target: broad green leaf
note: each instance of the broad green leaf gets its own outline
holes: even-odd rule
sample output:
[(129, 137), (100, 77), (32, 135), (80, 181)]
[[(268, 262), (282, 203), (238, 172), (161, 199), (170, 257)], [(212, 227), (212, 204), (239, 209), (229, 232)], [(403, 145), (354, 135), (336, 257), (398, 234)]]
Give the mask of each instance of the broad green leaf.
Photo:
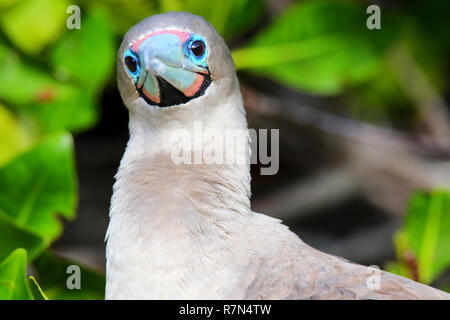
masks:
[(4, 32), (15, 45), (25, 52), (33, 54), (38, 53), (59, 36), (65, 27), (65, 21), (67, 16), (66, 9), (69, 4), (66, 0), (42, 0), (38, 1), (32, 0), (22, 0), (2, 14), (0, 18), (0, 24)]
[(0, 166), (1, 166), (20, 152), (30, 145), (32, 139), (31, 139), (23, 127), (18, 120), (10, 111), (0, 104)]
[(41, 288), (36, 279), (32, 276), (31, 275), (28, 279), (29, 283), (29, 286), (31, 290), (34, 300), (49, 300), (48, 298)]
[(5, 215), (0, 213), (0, 261), (6, 257), (10, 253), (14, 250), (18, 248), (25, 248), (27, 251), (31, 260), (41, 253), (48, 245), (48, 243), (45, 243), (43, 239), (33, 233), (32, 233), (17, 225), (14, 220)]
[(81, 29), (69, 31), (65, 35), (52, 51), (50, 57), (57, 73), (62, 74), (69, 79), (77, 80), (82, 87), (91, 89), (103, 84), (112, 72), (114, 68), (114, 61), (116, 54), (116, 46), (114, 41), (112, 29), (106, 16), (101, 10), (94, 10), (89, 13), (86, 13), (81, 21)]
[(66, 97), (71, 86), (60, 84), (43, 70), (32, 65), (12, 49), (0, 43), (0, 64), (2, 67), (2, 72), (0, 72), (0, 98), (12, 104), (26, 104), (43, 101), (54, 100), (59, 100)]
[(96, 121), (98, 117), (98, 112), (95, 104), (96, 92), (95, 88), (78, 86), (58, 81), (44, 71), (34, 66), (28, 61), (26, 61), (11, 49), (0, 44), (0, 64), (3, 68), (0, 74), (0, 98), (15, 106), (23, 113), (32, 117), (42, 132), (48, 132), (64, 130), (69, 130), (75, 132), (85, 129), (93, 125)]
[(10, 8), (11, 7), (16, 4), (19, 0), (3, 0), (1, 1), (0, 2), (0, 9)]
[(247, 70), (257, 74), (272, 78), (288, 86), (318, 94), (336, 94), (348, 87), (367, 81), (377, 75), (383, 57), (383, 53), (390, 41), (394, 30), (390, 30), (389, 20), (385, 17), (383, 33), (366, 29), (365, 7), (353, 1), (332, 1), (317, 0), (297, 3), (288, 8), (267, 27), (260, 32), (249, 45), (233, 52), (237, 69)]
[(42, 132), (55, 132), (63, 130), (68, 130), (72, 132), (77, 133), (94, 125), (98, 119), (98, 107), (95, 101), (98, 98), (92, 88), (85, 89), (73, 87), (66, 91), (67, 95), (60, 100), (53, 100), (30, 104), (25, 111), (30, 116), (37, 122)]
[(76, 197), (76, 188), (72, 137), (68, 133), (53, 135), (37, 145), (27, 152), (19, 156), (0, 169), (0, 214), (6, 215), (14, 220), (17, 225), (40, 236), (48, 242), (59, 236), (62, 230), (62, 225), (56, 214), (60, 214), (67, 219), (73, 219), (75, 215)]
[[(85, 267), (76, 262), (59, 257), (51, 251), (45, 251), (33, 264), (37, 272), (40, 285), (50, 300), (65, 300), (72, 299), (81, 300), (88, 299), (99, 300), (104, 299), (105, 287), (105, 277), (103, 273)], [(71, 274), (67, 272), (67, 268), (71, 265), (79, 265), (81, 272), (81, 289), (73, 289), (71, 290), (67, 288), (67, 279)]]
[(16, 249), (2, 262), (0, 264), (0, 300), (32, 300), (33, 297), (27, 281), (26, 274), (27, 252), (23, 249)]
[(404, 227), (401, 232), (403, 237), (407, 239), (408, 244), (414, 253), (417, 260), (420, 281), (429, 284), (450, 267), (450, 192), (443, 190), (437, 190), (430, 193), (418, 193), (412, 198), (409, 209), (407, 213)]

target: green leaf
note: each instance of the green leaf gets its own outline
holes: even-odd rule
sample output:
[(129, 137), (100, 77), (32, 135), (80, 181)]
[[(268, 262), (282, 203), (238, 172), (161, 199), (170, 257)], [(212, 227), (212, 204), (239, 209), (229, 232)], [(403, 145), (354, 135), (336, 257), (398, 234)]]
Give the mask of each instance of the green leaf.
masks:
[(6, 257), (9, 253), (18, 248), (25, 248), (28, 252), (31, 260), (40, 254), (48, 245), (48, 243), (45, 243), (43, 239), (36, 235), (22, 228), (16, 224), (14, 220), (5, 215), (0, 214), (0, 261)]
[[(37, 271), (40, 284), (43, 289), (51, 300), (67, 300), (71, 299), (82, 300), (87, 299), (100, 300), (104, 299), (105, 287), (105, 277), (103, 273), (84, 267), (78, 263), (70, 260), (59, 257), (51, 251), (45, 251), (33, 264)], [(67, 273), (67, 268), (71, 265), (79, 265), (81, 272), (81, 289), (73, 289), (71, 290), (67, 288), (67, 279), (71, 275)]]
[(162, 12), (177, 11), (183, 11), (183, 5), (182, 1), (178, 0), (165, 0), (163, 1), (159, 1), (161, 9)]
[(16, 4), (19, 0), (2, 0), (0, 3), (0, 9), (10, 8), (11, 7)]
[(29, 146), (31, 142), (31, 139), (23, 127), (18, 120), (10, 111), (0, 104), (0, 124), (1, 122), (0, 131), (0, 166), (2, 165)]
[(412, 199), (406, 217), (405, 224), (402, 231), (403, 235), (409, 246), (416, 256), (418, 264), (419, 278), (421, 282), (428, 284), (434, 280), (450, 267), (450, 192), (446, 190), (436, 190), (430, 193), (421, 192), (416, 194)]
[(248, 46), (234, 51), (233, 55), (237, 69), (247, 70), (257, 74), (272, 78), (280, 83), (316, 94), (336, 94), (351, 86), (368, 81), (378, 74), (384, 51), (391, 40), (394, 29), (390, 28), (389, 20), (385, 17), (383, 21), (383, 33), (366, 29), (365, 7), (353, 1), (332, 1), (316, 0), (297, 3), (287, 9), (268, 26), (260, 32)]
[(160, 1), (160, 6), (162, 11), (185, 11), (202, 16), (214, 26), (218, 33), (227, 38), (235, 37), (241, 35), (258, 21), (263, 12), (264, 6), (263, 1), (259, 0), (222, 0), (208, 1), (188, 0), (182, 1), (173, 0), (169, 1)]
[(72, 137), (68, 134), (64, 133), (49, 137), (27, 152), (16, 158), (0, 169), (0, 214), (6, 215), (14, 220), (17, 225), (38, 235), (48, 242), (59, 236), (62, 230), (62, 225), (58, 218), (57, 213), (68, 219), (73, 219), (75, 215), (76, 197), (76, 186)]
[(95, 103), (97, 93), (96, 88), (90, 87), (76, 86), (66, 83), (58, 81), (45, 72), (26, 61), (11, 49), (0, 44), (0, 65), (2, 65), (2, 72), (0, 72), (0, 97), (12, 105), (17, 107), (24, 114), (32, 117), (42, 132), (48, 132), (64, 130), (69, 130), (75, 132), (85, 129), (93, 125), (96, 121), (98, 117), (98, 112)]
[(105, 14), (100, 10), (92, 10), (90, 13), (85, 15), (81, 21), (81, 29), (70, 30), (66, 34), (51, 52), (50, 59), (57, 73), (62, 74), (69, 79), (77, 80), (83, 87), (93, 89), (104, 83), (111, 73), (114, 67), (114, 63), (116, 47), (113, 33)]
[(69, 86), (60, 84), (54, 79), (42, 70), (36, 67), (32, 66), (29, 62), (24, 60), (17, 52), (0, 43), (0, 65), (2, 65), (2, 71), (0, 74), (0, 97), (8, 102), (12, 104), (28, 104), (32, 102), (36, 102), (43, 99), (44, 93), (46, 93), (47, 99), (54, 98), (58, 98), (65, 93)]
[(98, 121), (98, 107), (95, 101), (98, 98), (92, 88), (84, 89), (72, 87), (65, 91), (65, 96), (60, 99), (50, 100), (31, 104), (23, 110), (37, 122), (42, 132), (55, 132), (63, 130), (68, 130), (74, 133), (77, 133), (93, 126)]
[(0, 24), (4, 32), (15, 45), (25, 52), (33, 54), (38, 53), (43, 50), (45, 46), (54, 41), (61, 33), (65, 26), (65, 21), (67, 16), (66, 11), (69, 2), (62, 0), (42, 0), (38, 1), (32, 0), (22, 0), (2, 14), (0, 20)]
[(83, 6), (83, 11), (102, 10), (108, 17), (112, 29), (122, 37), (130, 28), (143, 19), (155, 14), (160, 13), (157, 7), (158, 5), (157, 1), (139, 0), (135, 0), (131, 1), (127, 0), (115, 0), (93, 1), (85, 1), (79, 0), (75, 2), (80, 2)]
[(29, 282), (29, 286), (31, 290), (34, 300), (49, 300), (48, 298), (39, 285), (36, 280), (33, 276), (31, 276), (28, 278)]
[(27, 252), (23, 249), (15, 249), (0, 265), (0, 300), (32, 300), (33, 297), (27, 281), (26, 274)]

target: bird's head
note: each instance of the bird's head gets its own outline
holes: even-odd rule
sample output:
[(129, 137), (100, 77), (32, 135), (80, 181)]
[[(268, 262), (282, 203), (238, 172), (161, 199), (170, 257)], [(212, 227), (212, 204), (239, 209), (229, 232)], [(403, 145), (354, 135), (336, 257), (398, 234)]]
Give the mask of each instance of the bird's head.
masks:
[(145, 19), (128, 31), (121, 45), (117, 61), (119, 90), (126, 106), (131, 110), (150, 111), (154, 114), (166, 109), (193, 107), (199, 104), (205, 104), (213, 96), (217, 99), (227, 95), (234, 85), (236, 81), (234, 66), (229, 50), (224, 41), (212, 26), (201, 17), (182, 12), (171, 12), (163, 14), (155, 15)]

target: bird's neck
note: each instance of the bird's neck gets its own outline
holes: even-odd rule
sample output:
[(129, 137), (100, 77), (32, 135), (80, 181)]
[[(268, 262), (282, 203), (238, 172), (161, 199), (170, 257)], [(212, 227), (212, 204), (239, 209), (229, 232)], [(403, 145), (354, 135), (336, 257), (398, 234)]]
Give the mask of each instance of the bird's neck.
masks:
[[(209, 231), (215, 235), (226, 235), (229, 229), (236, 229), (235, 223), (239, 223), (240, 217), (250, 214), (250, 177), (248, 156), (244, 162), (236, 161), (229, 163), (208, 163), (208, 159), (196, 160), (195, 154), (205, 155), (205, 147), (211, 149), (217, 143), (217, 148), (227, 147), (222, 138), (206, 139), (204, 133), (213, 128), (217, 134), (228, 135), (230, 130), (234, 133), (247, 130), (247, 126), (241, 97), (239, 93), (228, 96), (221, 104), (196, 106), (194, 110), (167, 110), (167, 119), (159, 119), (153, 123), (147, 118), (135, 113), (130, 113), (130, 138), (117, 175), (110, 211), (111, 219), (108, 234), (118, 230), (135, 231), (133, 236), (150, 236), (152, 231), (162, 231), (161, 237), (172, 237), (174, 232), (186, 233), (190, 236), (203, 236)], [(185, 150), (192, 151), (191, 163), (183, 163), (186, 157), (176, 157), (174, 162), (174, 154), (182, 155), (185, 144), (190, 144)], [(178, 135), (174, 140), (174, 133), (178, 130)], [(114, 226), (115, 221), (122, 225)]]
[[(204, 130), (214, 128), (220, 132), (229, 129), (247, 129), (244, 111), (240, 94), (230, 96), (219, 105), (196, 106), (201, 110), (193, 110), (194, 115), (188, 112), (181, 115), (175, 112), (162, 122), (150, 124), (141, 115), (130, 113), (130, 138), (116, 177), (110, 211), (110, 221), (107, 233), (107, 298), (118, 298), (127, 296), (156, 298), (180, 296), (180, 292), (192, 293), (196, 292), (195, 286), (200, 286), (199, 297), (205, 287), (217, 286), (212, 292), (222, 292), (225, 284), (215, 282), (211, 279), (190, 282), (190, 279), (199, 279), (210, 270), (225, 273), (235, 270), (221, 267), (230, 261), (232, 242), (241, 234), (252, 214), (250, 207), (250, 182), (249, 161), (242, 163), (207, 164), (203, 162), (189, 164), (173, 162), (171, 149), (184, 143), (171, 141), (171, 132), (181, 129), (194, 140), (198, 139), (194, 132), (200, 123)], [(192, 141), (193, 153), (197, 152), (198, 141)], [(232, 275), (225, 274), (222, 278), (229, 279)], [(200, 121), (195, 126), (194, 119)], [(186, 288), (186, 283), (193, 287)]]
[[(116, 177), (110, 211), (110, 220), (107, 233), (107, 277), (106, 298), (131, 298), (207, 297), (216, 299), (226, 294), (230, 295), (236, 285), (231, 279), (235, 279), (237, 267), (229, 266), (242, 260), (232, 257), (236, 240), (246, 233), (252, 213), (250, 209), (250, 183), (249, 156), (244, 163), (238, 161), (220, 164), (195, 161), (191, 164), (174, 162), (172, 150), (190, 143), (193, 154), (206, 145), (199, 143), (198, 127), (204, 133), (213, 128), (213, 134), (226, 135), (227, 130), (247, 131), (247, 125), (239, 88), (235, 88), (226, 98), (213, 100), (211, 94), (195, 100), (197, 105), (149, 111), (141, 110), (130, 113), (130, 138)], [(209, 150), (216, 144), (223, 147), (222, 139), (208, 139)], [(179, 140), (173, 140), (173, 133), (182, 133)]]

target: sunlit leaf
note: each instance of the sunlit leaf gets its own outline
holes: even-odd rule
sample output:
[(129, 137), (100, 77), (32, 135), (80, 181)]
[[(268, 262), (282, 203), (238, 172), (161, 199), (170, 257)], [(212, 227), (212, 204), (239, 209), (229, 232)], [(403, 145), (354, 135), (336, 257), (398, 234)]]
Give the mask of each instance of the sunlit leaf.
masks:
[(58, 81), (44, 71), (23, 60), (15, 51), (0, 44), (0, 65), (2, 65), (2, 72), (0, 72), (0, 97), (14, 106), (20, 107), (20, 111), (32, 116), (36, 121), (38, 127), (44, 132), (67, 130), (75, 132), (85, 129), (93, 125), (96, 121), (98, 117), (98, 111), (95, 102), (97, 93), (95, 88), (89, 87), (77, 86), (63, 82)]
[(59, 134), (50, 137), (40, 143), (24, 154), (19, 156), (0, 169), (0, 212), (7, 215), (15, 221), (17, 225), (35, 233), (48, 241), (55, 239), (62, 232), (62, 225), (56, 214), (60, 214), (66, 218), (71, 219), (75, 217), (76, 195), (76, 188), (72, 137), (68, 134)]
[(16, 52), (12, 49), (0, 43), (0, 64), (2, 67), (2, 72), (0, 72), (0, 98), (13, 104), (26, 104), (37, 101), (42, 98), (44, 92), (51, 93), (53, 99), (64, 96), (68, 86), (62, 86), (54, 79), (42, 70), (32, 66), (26, 61)]
[(18, 120), (13, 114), (0, 104), (0, 167), (6, 162), (30, 145), (31, 139), (23, 127)]
[(7, 258), (0, 263), (0, 300), (32, 300), (33, 298), (31, 291), (28, 285), (26, 274), (27, 252), (23, 249), (17, 249), (10, 254)]
[(93, 89), (86, 89), (82, 90), (81, 88), (72, 87), (65, 92), (65, 96), (60, 99), (50, 100), (32, 104), (26, 109), (26, 113), (30, 114), (38, 122), (40, 129), (44, 132), (52, 132), (66, 130), (76, 133), (89, 128), (97, 122), (99, 116), (98, 111), (98, 107), (95, 101), (97, 98)]
[(69, 4), (64, 0), (42, 0), (38, 1), (32, 0), (21, 0), (7, 11), (3, 13), (0, 19), (1, 26), (4, 32), (15, 45), (24, 51), (30, 53), (38, 53), (46, 46), (57, 38), (61, 33), (65, 27), (65, 21), (67, 16), (66, 9)]

